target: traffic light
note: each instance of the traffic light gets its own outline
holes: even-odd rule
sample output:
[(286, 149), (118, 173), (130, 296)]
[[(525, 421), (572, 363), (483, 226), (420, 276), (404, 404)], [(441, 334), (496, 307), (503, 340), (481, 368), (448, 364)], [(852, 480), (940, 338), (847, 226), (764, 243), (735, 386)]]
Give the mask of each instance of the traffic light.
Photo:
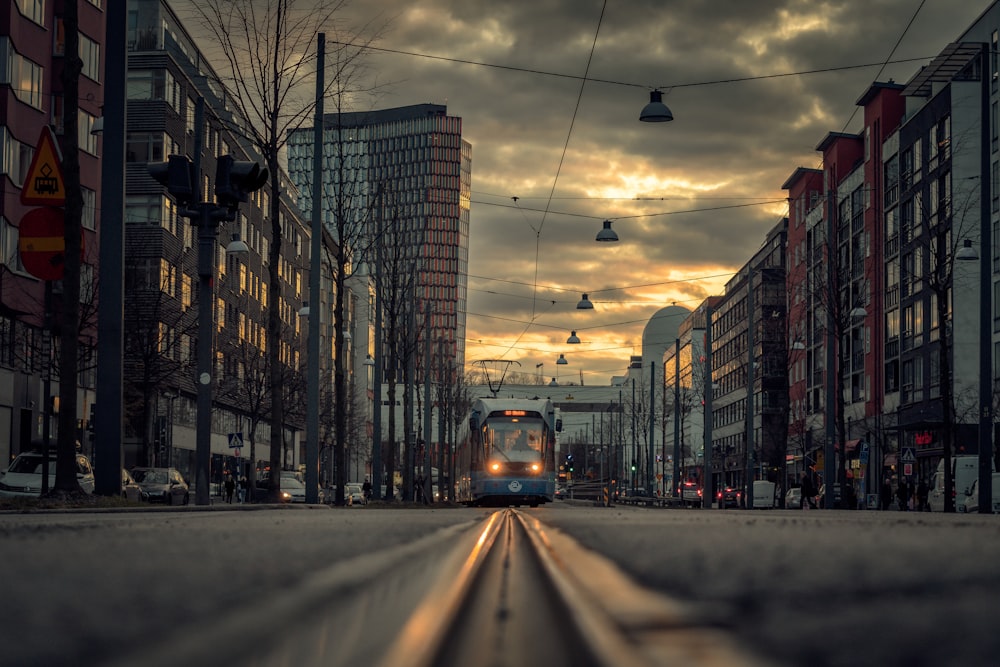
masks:
[(196, 180), (194, 172), (194, 165), (188, 157), (177, 155), (170, 155), (167, 162), (151, 163), (147, 166), (148, 173), (162, 185), (166, 187), (169, 193), (175, 197), (181, 206), (185, 206), (194, 202), (195, 198), (194, 184)]
[(224, 155), (218, 159), (216, 168), (215, 193), (218, 204), (223, 205), (231, 209), (235, 209), (239, 203), (248, 201), (248, 194), (257, 190), (264, 186), (268, 178), (268, 169), (259, 167), (258, 163), (234, 160), (231, 155)]

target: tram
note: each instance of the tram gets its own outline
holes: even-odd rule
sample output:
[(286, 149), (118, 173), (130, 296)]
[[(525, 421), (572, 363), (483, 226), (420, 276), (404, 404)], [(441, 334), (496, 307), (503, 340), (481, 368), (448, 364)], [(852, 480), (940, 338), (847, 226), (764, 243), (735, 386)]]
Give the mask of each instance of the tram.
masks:
[(561, 420), (557, 419), (552, 401), (546, 399), (481, 398), (473, 402), (465, 431), (457, 445), (456, 464), (457, 500), (471, 506), (519, 506), (523, 504), (535, 507), (554, 499), (556, 480), (556, 432), (561, 430)]

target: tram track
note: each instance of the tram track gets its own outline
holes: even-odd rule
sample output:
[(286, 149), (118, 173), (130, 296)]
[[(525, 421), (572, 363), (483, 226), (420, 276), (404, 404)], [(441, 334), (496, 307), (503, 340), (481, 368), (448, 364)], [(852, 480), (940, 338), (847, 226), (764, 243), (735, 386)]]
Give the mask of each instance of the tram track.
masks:
[(139, 646), (129, 646), (104, 664), (125, 666), (141, 661), (146, 667), (211, 664), (223, 645), (232, 659), (248, 667), (295, 665), (302, 667), (332, 667), (366, 665), (381, 667), (604, 667), (612, 666), (761, 667), (772, 664), (753, 655), (720, 628), (711, 627), (681, 604), (633, 582), (615, 564), (536, 518), (538, 513), (507, 508), (450, 526), (393, 548), (332, 563), (281, 589), (262, 588), (251, 604), (242, 604), (211, 618), (176, 619)]
[(379, 664), (383, 667), (439, 667), (478, 665), (496, 667), (541, 665), (550, 666), (672, 665), (761, 667), (770, 663), (751, 655), (722, 630), (701, 626), (681, 605), (632, 582), (614, 564), (523, 512), (507, 509), (492, 514), (483, 525), (471, 550), (464, 546), (451, 555), (454, 563), (461, 559), (461, 565), (451, 571), (446, 564)]

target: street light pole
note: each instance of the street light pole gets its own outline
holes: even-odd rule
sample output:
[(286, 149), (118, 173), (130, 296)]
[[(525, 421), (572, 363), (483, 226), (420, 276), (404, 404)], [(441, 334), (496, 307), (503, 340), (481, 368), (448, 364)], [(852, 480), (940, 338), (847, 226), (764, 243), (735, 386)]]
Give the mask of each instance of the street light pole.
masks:
[(680, 406), (680, 390), (679, 386), (680, 378), (680, 339), (676, 337), (674, 360), (675, 364), (674, 385), (674, 441), (673, 464), (672, 495), (676, 497), (679, 492), (680, 462), (681, 449), (680, 446), (680, 427), (681, 423)]
[(637, 484), (637, 478), (638, 470), (637, 466), (638, 454), (638, 442), (636, 438), (636, 421), (637, 413), (635, 383), (635, 377), (631, 377), (632, 389), (631, 418), (632, 453), (631, 462), (631, 477), (632, 495), (635, 495)]
[(755, 382), (754, 364), (755, 358), (754, 346), (755, 342), (755, 322), (754, 311), (755, 307), (753, 279), (754, 275), (753, 267), (748, 265), (747, 288), (747, 311), (748, 323), (747, 346), (748, 346), (746, 380), (747, 387), (746, 404), (746, 466), (744, 498), (746, 509), (753, 509), (754, 452), (755, 444), (754, 388)]
[(102, 173), (99, 250), (100, 279), (98, 283), (98, 328), (96, 386), (98, 399), (95, 407), (94, 456), (95, 494), (117, 496), (121, 491), (123, 417), (124, 289), (124, 214), (126, 101), (124, 84), (127, 77), (127, 3), (106, 3), (105, 77), (103, 115), (105, 125), (102, 140)]
[(318, 502), (319, 402), (320, 365), (319, 350), (321, 308), (320, 285), (322, 229), (322, 196), (323, 102), (325, 54), (325, 34), (320, 32), (317, 36), (317, 61), (313, 156), (310, 257), (309, 301), (312, 306), (308, 320), (307, 373), (307, 439), (306, 443), (305, 500), (311, 504)]
[(702, 500), (704, 508), (711, 508), (713, 493), (713, 483), (712, 464), (713, 452), (712, 435), (713, 425), (712, 400), (714, 391), (712, 376), (712, 305), (708, 302), (705, 313), (705, 357), (704, 374), (705, 378), (703, 393), (704, 406), (703, 471), (703, 495)]
[[(985, 183), (985, 178), (980, 177), (980, 221), (980, 296), (979, 369), (979, 413), (978, 436), (979, 466), (978, 485), (979, 493), (979, 512), (984, 515), (992, 511), (993, 434), (993, 391), (992, 324), (993, 274), (992, 259), (994, 251), (991, 236), (991, 196)], [(990, 80), (985, 74), (989, 46), (984, 44), (982, 50), (981, 119), (990, 119)], [(990, 174), (990, 160), (989, 149), (985, 139), (980, 142), (981, 160), (980, 174)]]
[(650, 390), (649, 413), (649, 429), (646, 477), (647, 482), (646, 486), (647, 492), (651, 493), (655, 479), (654, 471), (655, 419), (655, 361), (650, 361)]

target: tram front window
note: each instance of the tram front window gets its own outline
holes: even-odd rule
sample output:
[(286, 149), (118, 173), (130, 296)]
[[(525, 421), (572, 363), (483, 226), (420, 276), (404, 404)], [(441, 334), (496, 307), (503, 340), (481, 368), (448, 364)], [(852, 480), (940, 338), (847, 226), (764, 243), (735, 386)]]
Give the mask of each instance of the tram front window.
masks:
[(488, 441), (492, 443), (493, 452), (509, 461), (531, 461), (540, 459), (543, 445), (543, 423), (539, 420), (528, 420), (522, 419), (515, 422), (490, 422), (487, 427), (488, 433)]

